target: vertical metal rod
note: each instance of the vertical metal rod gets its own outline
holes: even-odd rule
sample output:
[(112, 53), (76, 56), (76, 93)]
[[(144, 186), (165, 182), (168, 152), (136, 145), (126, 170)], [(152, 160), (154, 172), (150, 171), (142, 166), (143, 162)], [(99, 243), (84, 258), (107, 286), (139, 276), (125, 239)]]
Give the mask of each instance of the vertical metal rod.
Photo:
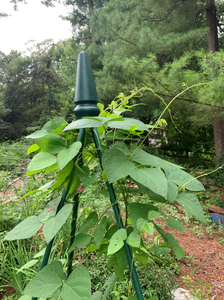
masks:
[[(74, 195), (73, 206), (72, 222), (71, 227), (71, 235), (69, 248), (70, 248), (74, 241), (75, 237), (76, 227), (76, 223), (78, 215), (79, 196), (79, 194)], [(74, 253), (74, 251), (71, 251), (69, 254), (68, 260), (67, 277), (68, 278), (72, 271), (72, 264)], [(80, 129), (80, 133), (78, 139), (76, 140), (82, 142), (84, 141), (85, 133), (85, 129)], [(79, 153), (75, 156), (73, 160), (74, 162), (75, 163), (78, 157), (81, 156), (79, 150)], [(81, 163), (80, 165), (82, 165), (82, 160)]]
[[(131, 273), (134, 286), (136, 293), (137, 299), (140, 300), (144, 300), (141, 288), (138, 277), (133, 260), (131, 250), (128, 244), (124, 241), (124, 248), (128, 263)], [(107, 182), (107, 186), (110, 196), (111, 203), (113, 204), (113, 208), (116, 220), (119, 226), (119, 228), (124, 228), (124, 226), (121, 217), (120, 211), (118, 206), (116, 203), (116, 196), (113, 187), (113, 185)], [(99, 157), (100, 163), (102, 169), (103, 171), (102, 162), (103, 150), (99, 135), (97, 128), (93, 128), (95, 129), (91, 129), (95, 145), (96, 145), (97, 151)]]
[[(77, 215), (78, 210), (79, 198), (79, 194), (76, 194), (74, 198), (74, 202), (73, 211), (71, 227), (71, 236), (70, 241), (69, 248), (71, 247), (73, 243), (75, 238), (76, 224), (78, 213)], [(74, 251), (71, 251), (69, 254), (68, 260), (67, 277), (68, 278), (72, 271), (72, 264), (74, 253)]]

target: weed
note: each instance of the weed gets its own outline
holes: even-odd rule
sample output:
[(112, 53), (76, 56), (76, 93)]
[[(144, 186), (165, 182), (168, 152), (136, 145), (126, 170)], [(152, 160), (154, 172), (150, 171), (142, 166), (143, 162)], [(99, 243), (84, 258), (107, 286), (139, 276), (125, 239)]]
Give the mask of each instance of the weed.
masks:
[(220, 244), (224, 246), (224, 238), (219, 238), (219, 240)]
[[(193, 280), (187, 275), (188, 276), (183, 276), (183, 281), (185, 285), (191, 294), (194, 298), (200, 300), (204, 300), (208, 299), (207, 297), (212, 295), (211, 291), (212, 287), (204, 284), (202, 280), (191, 281)], [(194, 287), (195, 285), (199, 287), (198, 288)], [(207, 290), (206, 292), (203, 290)]]

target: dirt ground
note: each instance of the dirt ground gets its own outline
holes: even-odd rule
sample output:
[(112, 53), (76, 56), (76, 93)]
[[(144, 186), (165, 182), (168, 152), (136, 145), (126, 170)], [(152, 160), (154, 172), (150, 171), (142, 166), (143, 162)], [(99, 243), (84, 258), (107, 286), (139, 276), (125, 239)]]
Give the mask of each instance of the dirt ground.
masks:
[[(192, 280), (192, 282), (199, 281), (201, 280), (203, 285), (209, 285), (212, 289), (212, 295), (211, 299), (220, 300), (224, 300), (224, 246), (220, 244), (218, 238), (224, 238), (224, 233), (216, 233), (211, 236), (205, 232), (203, 236), (200, 238), (193, 233), (189, 228), (184, 232), (173, 230), (172, 232), (167, 225), (167, 231), (171, 232), (177, 239), (178, 242), (182, 247), (186, 254), (186, 257), (180, 260), (180, 266), (181, 274), (177, 278), (180, 284), (180, 287), (187, 289), (183, 282), (183, 278), (181, 277), (188, 275)], [(191, 283), (196, 288), (200, 288), (198, 285)], [(203, 290), (208, 292), (210, 290), (207, 288), (203, 288)]]

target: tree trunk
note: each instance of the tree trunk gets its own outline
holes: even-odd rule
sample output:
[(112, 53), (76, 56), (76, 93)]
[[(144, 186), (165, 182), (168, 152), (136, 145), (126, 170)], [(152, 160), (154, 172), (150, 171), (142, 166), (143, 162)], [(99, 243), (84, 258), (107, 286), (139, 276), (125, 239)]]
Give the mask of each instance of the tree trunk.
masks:
[(208, 48), (209, 52), (214, 52), (219, 51), (218, 36), (217, 25), (216, 8), (215, 4), (215, 0), (207, 0), (206, 3), (206, 15), (207, 19), (208, 35)]
[(222, 153), (224, 150), (224, 119), (222, 118), (218, 118), (218, 117), (214, 119), (213, 124), (214, 137), (215, 143), (216, 162), (218, 165), (218, 161), (222, 155)]
[[(218, 37), (217, 24), (216, 9), (215, 0), (207, 0), (206, 3), (206, 15), (207, 19), (208, 35), (208, 48), (209, 52), (214, 52), (219, 51)], [(218, 116), (214, 118), (213, 124), (214, 138), (215, 144), (216, 162), (218, 165), (219, 160), (222, 155), (222, 153), (224, 150), (224, 119)]]

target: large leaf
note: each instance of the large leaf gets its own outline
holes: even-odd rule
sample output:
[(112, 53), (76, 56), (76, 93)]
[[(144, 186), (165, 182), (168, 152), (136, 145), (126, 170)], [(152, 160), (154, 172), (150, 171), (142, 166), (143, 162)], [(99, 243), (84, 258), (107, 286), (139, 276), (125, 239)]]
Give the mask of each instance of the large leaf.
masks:
[(128, 237), (126, 241), (131, 247), (137, 247), (137, 249), (140, 245), (141, 238), (137, 231), (133, 231)]
[(31, 134), (25, 137), (27, 138), (36, 139), (44, 136), (48, 134), (49, 132), (45, 129), (41, 129), (43, 130), (38, 130)]
[(129, 213), (133, 227), (136, 229), (137, 229), (137, 220), (141, 218), (147, 220), (148, 220), (148, 213), (151, 209), (152, 210), (158, 211), (158, 208), (151, 204), (132, 203), (130, 203), (128, 207), (129, 209)]
[(130, 151), (127, 146), (124, 142), (116, 142), (113, 147), (119, 150), (125, 154), (125, 155), (129, 155), (130, 153)]
[(113, 182), (118, 180), (127, 176), (135, 169), (135, 164), (128, 160), (128, 159), (124, 154), (124, 153), (117, 149), (113, 148), (108, 150), (103, 154), (102, 165), (104, 170), (105, 170), (107, 178), (110, 182)]
[(180, 260), (181, 258), (185, 256), (185, 252), (184, 251), (177, 241), (175, 237), (170, 233), (167, 233), (163, 235), (163, 237), (164, 241), (170, 245), (171, 245), (175, 255), (176, 255), (177, 259)]
[(87, 270), (84, 266), (77, 266), (74, 271), (71, 273), (62, 289), (61, 294), (61, 298), (64, 300), (91, 300), (91, 284), (89, 274)]
[(77, 234), (73, 243), (69, 250), (71, 251), (75, 249), (76, 248), (83, 248), (88, 244), (90, 243), (91, 237), (90, 235), (84, 233), (80, 233), (78, 234)]
[(77, 120), (71, 123), (67, 126), (65, 127), (64, 131), (70, 130), (73, 129), (88, 128), (101, 127), (102, 125), (103, 124), (99, 121), (92, 119), (81, 119)]
[(108, 250), (108, 255), (110, 255), (117, 252), (118, 251), (123, 247), (124, 243), (124, 241), (127, 237), (127, 233), (125, 229), (123, 228), (116, 231), (111, 238), (110, 245), (109, 243)]
[(168, 188), (167, 197), (170, 203), (172, 203), (176, 200), (178, 193), (178, 187), (173, 183), (168, 181)]
[(133, 126), (137, 126), (137, 130), (143, 130), (148, 131), (148, 129), (146, 125), (140, 121), (135, 119), (129, 118), (123, 118), (123, 121), (115, 121), (107, 123), (108, 127), (112, 128), (128, 130)]
[(107, 218), (105, 215), (96, 229), (94, 233), (94, 244), (98, 247), (99, 247), (104, 237), (106, 231), (107, 225)]
[(199, 201), (196, 196), (190, 193), (180, 193), (177, 198), (176, 201), (184, 208), (190, 213), (200, 219), (201, 221), (206, 222), (203, 212), (202, 208)]
[(178, 221), (174, 219), (170, 218), (165, 220), (168, 226), (176, 230), (182, 231), (186, 231), (186, 228)]
[(53, 155), (49, 153), (45, 152), (41, 152), (37, 154), (33, 157), (33, 158), (29, 164), (27, 168), (27, 173), (31, 172), (29, 171), (34, 171), (44, 169), (56, 163), (56, 157)]
[(123, 240), (113, 239), (115, 240), (111, 240), (109, 246), (108, 245), (108, 250), (107, 254), (110, 255), (115, 253), (120, 250), (123, 246), (124, 245), (124, 241)]
[(133, 179), (140, 183), (149, 189), (153, 192), (166, 198), (167, 196), (167, 181), (164, 174), (160, 168), (143, 168), (139, 169), (135, 169), (130, 175)]
[(155, 156), (148, 153), (141, 149), (140, 148), (136, 150), (137, 149), (133, 148), (134, 152), (134, 154), (131, 159), (132, 160), (140, 164), (148, 166), (160, 167), (161, 169), (166, 163), (166, 162), (159, 158)]
[(79, 231), (83, 233), (87, 233), (90, 228), (95, 226), (98, 221), (98, 217), (97, 212), (96, 213), (95, 211), (91, 213), (84, 222), (81, 226), (79, 230)]
[(171, 165), (165, 169), (165, 172), (168, 180), (174, 183), (179, 186), (184, 186), (187, 190), (194, 191), (203, 191), (205, 190), (201, 182), (196, 179), (192, 176), (184, 171), (172, 165)]
[(119, 264), (123, 270), (125, 270), (128, 264), (128, 263), (124, 247), (123, 247), (117, 252), (116, 252), (115, 256), (116, 256), (119, 263)]
[(102, 297), (102, 292), (98, 291), (96, 291), (93, 295), (92, 293), (91, 300), (100, 300)]
[(59, 136), (55, 134), (48, 134), (40, 138), (36, 141), (36, 143), (41, 149), (52, 154), (56, 154), (62, 150), (65, 149), (67, 144), (65, 140), (64, 140)]
[(27, 151), (27, 155), (29, 155), (29, 154), (34, 152), (38, 150), (40, 147), (36, 144), (32, 144), (34, 145), (31, 145)]
[(137, 221), (137, 229), (139, 233), (142, 233), (144, 231), (149, 234), (152, 235), (153, 235), (154, 225), (153, 223), (149, 222), (142, 218), (139, 218)]
[(64, 185), (65, 190), (67, 195), (68, 197), (68, 195), (74, 193), (72, 194), (76, 193), (76, 191), (80, 185), (80, 181), (78, 175), (75, 173), (73, 171), (67, 179)]
[(63, 268), (62, 263), (58, 261), (53, 261), (52, 263), (44, 267), (28, 284), (25, 289), (23, 293), (30, 296), (47, 298), (51, 296), (61, 285), (62, 284)]
[[(48, 133), (52, 133), (56, 131), (59, 128), (64, 124), (65, 124), (65, 119), (62, 117), (55, 117), (55, 118), (49, 121), (44, 125), (42, 129), (44, 129), (48, 131)], [(56, 132), (59, 133), (61, 132)]]
[(82, 143), (80, 142), (74, 142), (70, 147), (63, 150), (59, 152), (57, 162), (59, 169), (63, 169), (78, 153), (82, 145)]
[(38, 217), (36, 216), (31, 216), (29, 217), (20, 223), (15, 227), (6, 235), (5, 239), (8, 240), (14, 240), (30, 238), (33, 235), (41, 228), (42, 224)]
[(67, 204), (61, 209), (55, 217), (53, 217), (47, 221), (44, 225), (43, 229), (43, 233), (48, 244), (60, 229), (66, 221), (70, 214), (72, 210), (72, 204)]

